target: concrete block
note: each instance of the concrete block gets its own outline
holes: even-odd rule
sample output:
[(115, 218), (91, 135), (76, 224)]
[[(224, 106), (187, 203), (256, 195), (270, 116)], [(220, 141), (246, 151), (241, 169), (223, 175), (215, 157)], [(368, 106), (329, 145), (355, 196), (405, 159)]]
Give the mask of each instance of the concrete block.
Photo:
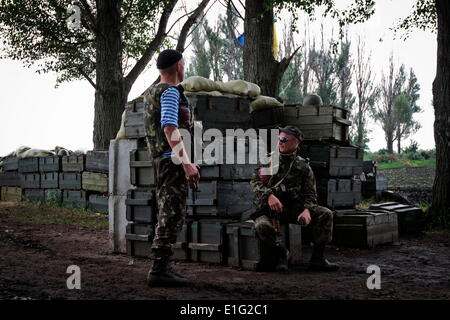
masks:
[(128, 191), (136, 188), (131, 184), (130, 171), (130, 151), (137, 149), (137, 140), (134, 139), (130, 140), (111, 140), (109, 152), (109, 195), (126, 196)]
[(115, 195), (109, 195), (108, 204), (109, 228), (109, 247), (112, 252), (127, 253), (126, 240), (126, 229), (128, 222), (126, 218), (126, 202), (127, 196)]

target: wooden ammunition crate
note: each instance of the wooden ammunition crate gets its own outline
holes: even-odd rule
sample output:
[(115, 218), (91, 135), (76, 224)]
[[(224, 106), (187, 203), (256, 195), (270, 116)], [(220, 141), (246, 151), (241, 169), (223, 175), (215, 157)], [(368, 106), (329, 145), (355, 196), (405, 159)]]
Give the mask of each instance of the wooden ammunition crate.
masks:
[(388, 183), (387, 178), (383, 175), (379, 174), (375, 176), (374, 177), (371, 173), (370, 176), (366, 175), (366, 180), (362, 182), (362, 194), (364, 198), (379, 198), (381, 194), (381, 192), (388, 189)]
[(108, 196), (101, 195), (97, 194), (91, 194), (89, 195), (88, 196), (88, 208), (93, 211), (107, 214), (108, 212)]
[(331, 208), (338, 208), (353, 207), (362, 201), (361, 181), (357, 179), (318, 179), (316, 184), (317, 188), (318, 201), (319, 205), (325, 206)]
[(372, 161), (363, 161), (363, 172), (366, 174), (371, 174), (375, 176), (377, 173), (377, 163), (378, 162), (370, 160)]
[(79, 155), (63, 156), (62, 159), (62, 171), (65, 172), (83, 172), (85, 169), (85, 160), (86, 156), (83, 154), (84, 155)]
[(63, 191), (59, 189), (49, 189), (45, 190), (45, 201), (49, 202), (62, 203), (63, 199)]
[(251, 127), (251, 120), (249, 111), (250, 101), (249, 99), (243, 97), (233, 96), (211, 96), (206, 94), (186, 93), (186, 97), (193, 112), (193, 117), (195, 121), (201, 121), (204, 130), (215, 128), (220, 130), (229, 129), (234, 129), (238, 128), (247, 129)]
[(57, 172), (49, 172), (45, 173), (41, 173), (41, 188), (44, 189), (58, 189), (59, 187), (59, 173)]
[(132, 150), (130, 153), (130, 168), (131, 184), (137, 187), (154, 187), (156, 183), (155, 174), (153, 164), (153, 160), (146, 148), (141, 150)]
[(397, 214), (393, 212), (378, 210), (361, 211), (353, 209), (351, 210), (341, 210), (337, 211), (334, 217), (333, 240), (335, 244), (340, 245), (354, 247), (374, 247), (377, 245), (390, 243), (398, 241), (398, 229)]
[(129, 223), (126, 228), (126, 233), (125, 237), (127, 245), (127, 254), (131, 256), (142, 257), (146, 258), (150, 257), (151, 251), (151, 247), (154, 235), (154, 226), (150, 224), (134, 223)]
[(202, 180), (224, 180), (237, 181), (239, 180), (248, 181), (251, 179), (255, 169), (257, 168), (257, 164), (220, 164), (212, 165), (200, 164), (200, 175)]
[(1, 201), (15, 202), (19, 202), (22, 201), (22, 188), (18, 187), (14, 187), (2, 186), (1, 189)]
[(38, 173), (24, 173), (20, 175), (21, 184), (20, 182), (22, 188), (25, 189), (37, 189), (41, 188), (41, 175)]
[(52, 156), (48, 157), (45, 157), (39, 158), (39, 169), (41, 173), (52, 172), (57, 172), (61, 171), (61, 157), (57, 156)]
[(142, 112), (145, 110), (144, 99), (143, 97), (139, 97), (129, 102), (128, 101), (125, 107), (127, 111), (134, 112)]
[(21, 185), (21, 175), (16, 171), (12, 171), (8, 172), (0, 172), (0, 186), (11, 187), (20, 187)]
[(4, 172), (11, 171), (18, 171), (18, 165), (19, 159), (15, 157), (7, 157), (9, 158), (5, 158), (2, 160), (3, 164), (3, 170)]
[(44, 202), (45, 200), (45, 193), (43, 189), (23, 189), (23, 199), (24, 201), (35, 202)]
[(87, 198), (86, 191), (82, 190), (63, 190), (63, 201), (64, 203), (73, 205), (74, 207), (81, 208), (86, 208), (87, 206)]
[(81, 173), (73, 172), (61, 172), (59, 175), (59, 185), (60, 189), (74, 190), (78, 190), (82, 189), (82, 175)]
[(103, 173), (89, 172), (86, 171), (82, 173), (82, 189), (89, 191), (95, 191), (103, 193), (108, 192), (108, 175)]
[(137, 188), (139, 189), (129, 190), (128, 193), (127, 198), (125, 202), (126, 206), (126, 217), (128, 221), (131, 221), (143, 223), (156, 223), (157, 219), (157, 206), (156, 201), (155, 190), (148, 188)]
[(252, 208), (253, 204), (253, 196), (249, 182), (219, 181), (201, 181), (196, 192), (194, 193), (190, 188), (188, 192), (187, 204), (189, 208), (188, 214), (195, 216), (213, 216), (222, 217), (239, 218), (240, 214)]
[(351, 177), (355, 175), (360, 175), (363, 171), (363, 150), (357, 147), (344, 147), (336, 145), (322, 144), (314, 144), (302, 143), (300, 146), (300, 155), (304, 158), (310, 158), (310, 165), (315, 173), (316, 177)]
[(182, 227), (182, 228), (179, 234), (178, 234), (176, 242), (173, 246), (173, 253), (172, 258), (173, 260), (182, 261), (189, 261), (191, 258), (191, 251), (188, 246), (189, 240), (191, 237), (191, 227), (192, 221), (188, 220), (186, 220)]
[(19, 173), (38, 173), (39, 171), (39, 158), (26, 158), (22, 159), (19, 159), (18, 165), (18, 169)]
[(284, 107), (273, 107), (268, 109), (256, 110), (251, 113), (251, 122), (253, 128), (267, 128), (277, 126), (281, 126), (283, 122), (284, 112)]
[(347, 120), (349, 115), (349, 111), (340, 107), (329, 105), (313, 106), (291, 105), (284, 105), (283, 126), (290, 125), (297, 126), (302, 131), (305, 140), (327, 140), (348, 141), (349, 126), (352, 124)]
[(126, 110), (125, 120), (124, 124), (125, 128), (125, 134), (126, 138), (131, 139), (141, 138), (146, 136), (146, 118), (148, 118), (148, 112), (133, 112)]
[(204, 262), (222, 264), (226, 264), (226, 247), (225, 242), (226, 224), (231, 221), (228, 220), (218, 219), (216, 220), (205, 220), (193, 221), (191, 227), (191, 240), (188, 245), (189, 249), (191, 249), (191, 257), (193, 261), (200, 262)]
[(93, 172), (105, 173), (108, 174), (109, 172), (109, 152), (107, 151), (88, 151), (86, 157), (86, 171)]
[(398, 218), (398, 222), (399, 232), (400, 235), (416, 233), (422, 231), (424, 227), (425, 223), (425, 215), (423, 211), (419, 208), (394, 202), (375, 204), (371, 205), (369, 209), (378, 210), (383, 210), (396, 213)]
[[(230, 266), (240, 267), (249, 270), (272, 270), (275, 266), (276, 260), (274, 257), (275, 253), (262, 242), (257, 236), (253, 221), (247, 222), (232, 223), (227, 224), (227, 228), (228, 262)], [(286, 224), (282, 226), (282, 235), (284, 244), (290, 253), (290, 264), (295, 265), (302, 263), (302, 258), (301, 225)]]

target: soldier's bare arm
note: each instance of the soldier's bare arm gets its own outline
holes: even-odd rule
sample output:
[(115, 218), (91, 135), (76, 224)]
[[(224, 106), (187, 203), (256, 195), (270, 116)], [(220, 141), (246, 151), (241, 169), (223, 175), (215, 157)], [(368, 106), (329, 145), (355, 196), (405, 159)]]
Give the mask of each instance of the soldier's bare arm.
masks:
[(187, 180), (198, 182), (200, 178), (200, 175), (197, 164), (191, 163), (187, 153), (178, 128), (174, 126), (164, 126), (164, 132), (166, 136), (168, 142), (171, 148), (182, 164), (186, 175)]

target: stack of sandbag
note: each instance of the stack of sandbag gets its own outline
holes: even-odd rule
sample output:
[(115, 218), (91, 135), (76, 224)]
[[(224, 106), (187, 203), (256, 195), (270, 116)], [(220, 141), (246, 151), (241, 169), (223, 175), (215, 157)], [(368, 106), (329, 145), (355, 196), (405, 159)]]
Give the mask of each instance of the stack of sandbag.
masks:
[(186, 95), (193, 109), (194, 115), (194, 119), (202, 122), (204, 129), (214, 128), (221, 129), (233, 129), (240, 128), (244, 129), (253, 128), (269, 128), (281, 124), (283, 104), (274, 98), (261, 95), (261, 90), (258, 85), (242, 80), (232, 80), (227, 82), (213, 81), (199, 76), (195, 76), (186, 79), (181, 83), (186, 92)]

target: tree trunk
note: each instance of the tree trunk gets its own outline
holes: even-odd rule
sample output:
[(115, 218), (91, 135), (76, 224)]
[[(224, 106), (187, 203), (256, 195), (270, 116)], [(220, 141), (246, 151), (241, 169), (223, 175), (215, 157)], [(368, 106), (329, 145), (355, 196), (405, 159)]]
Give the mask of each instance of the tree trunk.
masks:
[(436, 6), (438, 22), (438, 32), (437, 39), (438, 43), (437, 54), (437, 73), (433, 85), (433, 103), (435, 111), (434, 133), (436, 145), (436, 173), (433, 188), (433, 198), (430, 212), (433, 222), (441, 226), (449, 227), (450, 221), (450, 1), (446, 0), (436, 0)]
[(388, 132), (386, 133), (387, 149), (389, 154), (393, 154), (393, 142), (394, 142), (393, 138), (393, 134), (392, 132)]
[(244, 80), (255, 83), (260, 86), (262, 94), (274, 97), (278, 96), (281, 79), (288, 65), (284, 63), (280, 63), (275, 60), (273, 54), (273, 8), (265, 8), (264, 1), (258, 0), (246, 0), (245, 4), (246, 10), (244, 25), (244, 42), (245, 42), (243, 54)]
[(363, 138), (364, 134), (363, 125), (363, 116), (361, 108), (360, 107), (358, 114), (358, 126), (357, 131), (358, 129), (357, 145), (361, 147), (363, 144)]
[(400, 128), (397, 128), (397, 144), (398, 154), (402, 153), (401, 152), (401, 137)]
[(96, 82), (95, 103), (94, 107), (95, 111), (93, 141), (95, 150), (108, 150), (109, 146), (110, 140), (114, 139), (120, 127), (121, 117), (127, 98), (128, 92), (124, 93), (124, 78), (122, 68), (122, 52), (123, 44), (121, 35), (120, 20), (120, 13), (121, 1), (97, 0), (97, 23), (98, 35), (96, 38)]

